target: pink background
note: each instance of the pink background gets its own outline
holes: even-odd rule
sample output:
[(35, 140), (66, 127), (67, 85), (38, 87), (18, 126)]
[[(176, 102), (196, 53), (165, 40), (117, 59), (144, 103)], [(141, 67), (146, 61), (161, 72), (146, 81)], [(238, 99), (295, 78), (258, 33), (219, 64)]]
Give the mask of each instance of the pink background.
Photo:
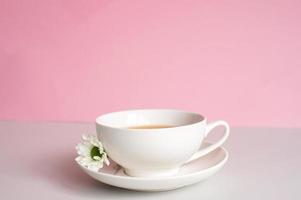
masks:
[(210, 119), (224, 119), (234, 126), (267, 126), (284, 127), (301, 126), (301, 9), (301, 1), (238, 1), (164, 1), (68, 0), (28, 0), (24, 1), (0, 0), (0, 119), (9, 120), (34, 120), (93, 121), (98, 114), (122, 109), (151, 107), (184, 109), (203, 113)]

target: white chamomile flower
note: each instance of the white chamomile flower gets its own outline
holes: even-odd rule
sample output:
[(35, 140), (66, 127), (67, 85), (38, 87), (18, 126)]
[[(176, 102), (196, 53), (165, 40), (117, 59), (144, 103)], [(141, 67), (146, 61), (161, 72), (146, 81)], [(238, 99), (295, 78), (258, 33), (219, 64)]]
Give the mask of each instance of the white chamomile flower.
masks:
[(106, 152), (105, 152), (101, 142), (99, 141), (95, 135), (84, 135), (82, 136), (82, 140), (76, 147), (76, 151), (77, 149), (78, 156), (75, 160), (81, 165), (90, 169), (94, 171), (98, 171), (99, 169), (103, 167), (103, 162), (107, 165), (109, 165), (110, 164), (107, 156)]

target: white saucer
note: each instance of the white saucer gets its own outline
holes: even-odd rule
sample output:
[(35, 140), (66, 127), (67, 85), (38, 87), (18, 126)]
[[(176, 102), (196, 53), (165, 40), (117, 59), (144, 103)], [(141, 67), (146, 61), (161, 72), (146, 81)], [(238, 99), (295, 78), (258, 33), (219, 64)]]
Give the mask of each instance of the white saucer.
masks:
[[(125, 174), (122, 168), (118, 165), (112, 161), (110, 165), (103, 168), (98, 171), (100, 172), (95, 172), (84, 167), (79, 165), (86, 173), (95, 179), (101, 182), (114, 186), (118, 187), (132, 190), (147, 191), (162, 191), (175, 189), (193, 184), (204, 180), (208, 178), (214, 174), (221, 169), (226, 162), (228, 158), (228, 153), (226, 149), (220, 147), (214, 151), (205, 156), (204, 156), (197, 160), (187, 164), (182, 167), (177, 175), (169, 177), (149, 177), (145, 178), (141, 177), (131, 177)], [(205, 143), (201, 148), (209, 145), (209, 143)]]

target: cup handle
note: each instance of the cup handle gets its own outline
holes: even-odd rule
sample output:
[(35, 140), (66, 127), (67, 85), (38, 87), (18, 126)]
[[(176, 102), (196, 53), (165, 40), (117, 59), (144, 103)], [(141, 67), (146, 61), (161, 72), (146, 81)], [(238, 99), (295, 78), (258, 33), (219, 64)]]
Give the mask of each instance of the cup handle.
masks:
[(213, 151), (219, 147), (225, 142), (229, 135), (230, 129), (230, 128), (227, 122), (220, 120), (209, 123), (209, 124), (206, 125), (205, 133), (205, 137), (203, 138), (206, 138), (213, 129), (219, 126), (224, 126), (224, 128), (225, 128), (223, 137), (216, 142), (217, 143), (212, 144), (209, 146), (196, 152), (186, 163), (190, 162), (203, 156)]

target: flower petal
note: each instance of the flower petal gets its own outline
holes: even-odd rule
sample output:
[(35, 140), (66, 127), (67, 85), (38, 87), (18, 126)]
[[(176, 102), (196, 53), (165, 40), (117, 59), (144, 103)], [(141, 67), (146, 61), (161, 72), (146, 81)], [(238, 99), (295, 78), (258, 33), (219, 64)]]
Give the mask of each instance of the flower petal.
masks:
[(79, 143), (76, 147), (77, 153), (80, 155), (84, 156), (88, 156), (90, 151), (90, 146), (92, 145), (88, 146), (83, 144), (84, 143)]
[[(110, 163), (102, 144), (95, 135), (84, 135), (82, 136), (82, 140), (77, 146), (76, 144), (76, 149), (79, 156), (75, 159), (79, 164), (85, 167), (94, 171), (100, 170), (98, 169), (103, 167), (104, 163), (107, 165), (111, 164)], [(99, 155), (94, 155), (92, 159), (91, 155), (91, 152), (93, 148), (94, 148), (97, 147), (99, 152)]]
[(104, 162), (108, 167), (110, 164), (110, 162), (108, 158), (106, 158), (105, 157)]

